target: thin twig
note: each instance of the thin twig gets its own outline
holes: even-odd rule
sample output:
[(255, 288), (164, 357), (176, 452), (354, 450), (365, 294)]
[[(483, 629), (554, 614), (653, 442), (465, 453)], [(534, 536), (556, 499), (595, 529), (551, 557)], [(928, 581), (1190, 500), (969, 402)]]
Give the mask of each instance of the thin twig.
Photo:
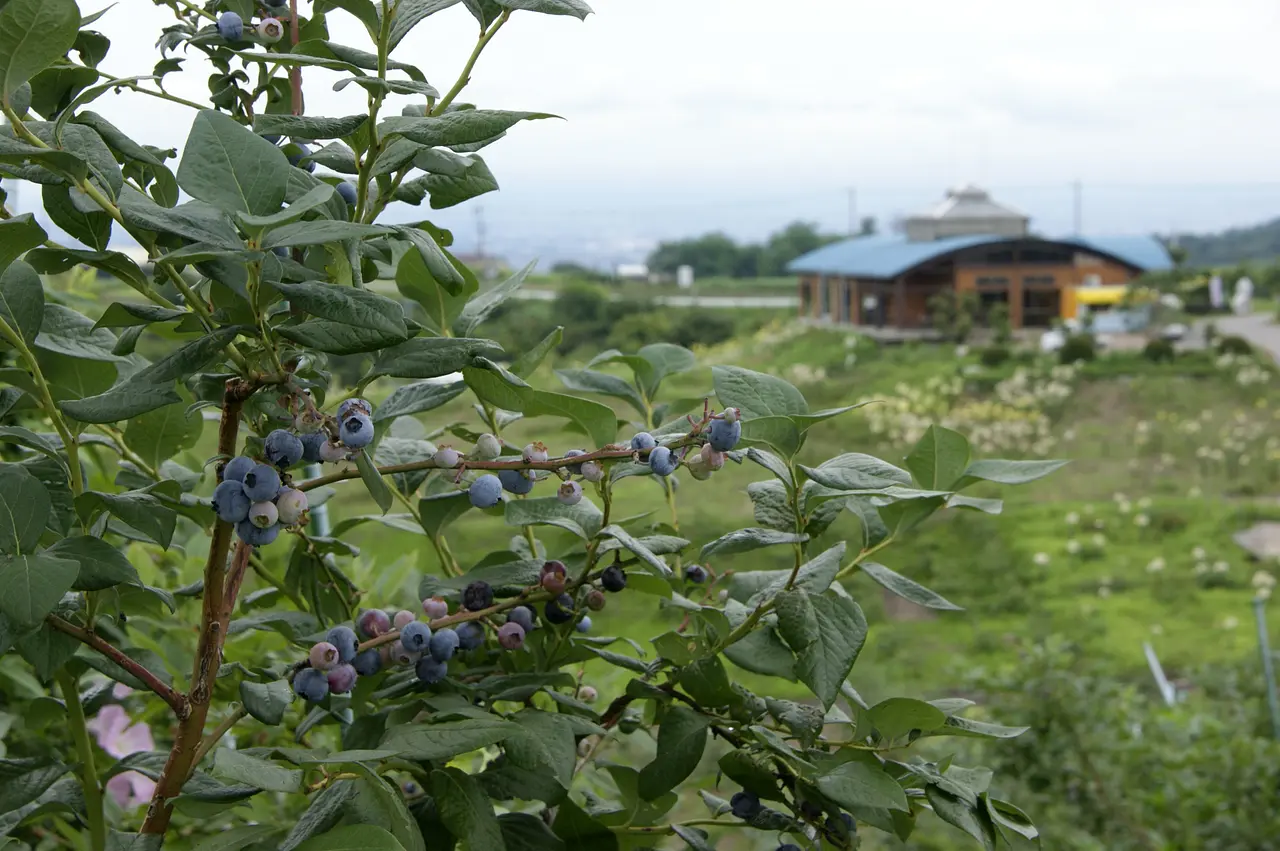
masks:
[(218, 742), (234, 725), (248, 715), (247, 710), (239, 706), (232, 714), (225, 719), (204, 739), (196, 750), (192, 765), (196, 767)]
[(180, 720), (186, 718), (189, 711), (188, 699), (179, 692), (164, 683), (151, 671), (96, 634), (55, 615), (48, 615), (46, 621), (51, 627), (78, 640), (87, 646), (95, 650), (128, 672), (145, 685), (147, 689), (161, 697), (173, 710)]

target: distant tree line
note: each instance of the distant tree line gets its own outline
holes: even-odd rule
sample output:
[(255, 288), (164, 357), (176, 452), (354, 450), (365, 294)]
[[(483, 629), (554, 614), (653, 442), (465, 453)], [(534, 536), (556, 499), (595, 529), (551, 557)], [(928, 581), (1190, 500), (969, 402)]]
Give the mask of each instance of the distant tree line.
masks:
[(1229, 229), (1215, 234), (1179, 234), (1165, 240), (1170, 247), (1175, 246), (1182, 251), (1187, 266), (1200, 267), (1236, 264), (1251, 260), (1274, 260), (1280, 257), (1280, 218), (1253, 226)]
[[(796, 221), (769, 236), (763, 243), (740, 243), (722, 232), (713, 232), (692, 238), (661, 243), (648, 255), (647, 263), (651, 271), (661, 274), (674, 275), (680, 266), (690, 265), (698, 277), (723, 277), (746, 278), (782, 276), (786, 274), (786, 267), (792, 260), (819, 247), (844, 239), (844, 235), (823, 233), (816, 223)], [(862, 235), (875, 234), (875, 219), (868, 217), (862, 221)]]

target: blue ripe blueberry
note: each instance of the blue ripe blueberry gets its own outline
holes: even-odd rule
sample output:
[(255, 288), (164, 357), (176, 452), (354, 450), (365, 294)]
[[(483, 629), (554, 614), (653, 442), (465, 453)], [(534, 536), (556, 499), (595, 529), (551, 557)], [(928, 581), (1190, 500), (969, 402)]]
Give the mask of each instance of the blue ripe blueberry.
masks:
[(284, 469), (298, 462), (302, 457), (304, 449), (301, 439), (284, 429), (277, 429), (268, 434), (264, 442), (264, 453), (269, 461), (279, 468)]
[(243, 482), (247, 473), (257, 466), (254, 460), (246, 456), (238, 456), (229, 460), (224, 467), (222, 473), (222, 481), (230, 481)]
[(526, 633), (532, 631), (534, 627), (534, 612), (530, 607), (524, 606), (518, 606), (509, 611), (507, 615), (507, 622), (519, 624)]
[(333, 627), (326, 635), (326, 641), (336, 647), (341, 663), (349, 663), (354, 659), (357, 653), (357, 646), (358, 642), (356, 634), (351, 628), (344, 625)]
[(243, 478), (244, 493), (254, 502), (270, 501), (276, 497), (280, 489), (281, 483), (280, 476), (273, 467), (263, 464), (256, 464)]
[(278, 524), (264, 528), (259, 528), (247, 519), (236, 524), (236, 532), (239, 538), (247, 544), (257, 547), (265, 546), (274, 542), (278, 536), (282, 527)]
[(856, 834), (856, 825), (852, 816), (847, 813), (841, 812), (838, 818), (835, 816), (829, 816), (825, 823), (826, 830), (830, 833), (840, 837)]
[(327, 441), (327, 434), (322, 431), (301, 434), (299, 438), (302, 445), (302, 459), (310, 463), (321, 463), (321, 448)]
[(296, 167), (302, 168), (309, 172), (315, 172), (316, 165), (314, 161), (309, 161), (304, 165), (300, 164), (303, 158), (311, 155), (311, 148), (304, 143), (294, 143), (299, 152), (288, 156), (289, 163)]
[(684, 574), (687, 581), (697, 584), (705, 582), (708, 576), (706, 569), (700, 565), (695, 564), (686, 567)]
[(447, 662), (458, 648), (460, 644), (460, 640), (455, 630), (448, 628), (442, 628), (433, 633), (429, 642), (428, 651), (431, 657), (440, 662)]
[(284, 29), (282, 24), (278, 19), (271, 17), (260, 19), (257, 29), (259, 37), (265, 42), (269, 44), (278, 42), (283, 37)]
[(377, 648), (369, 648), (358, 653), (355, 657), (352, 664), (356, 671), (361, 676), (371, 676), (379, 672), (381, 668), (381, 657)]
[(291, 526), (298, 524), (308, 507), (308, 502), (305, 492), (291, 488), (283, 488), (276, 500), (276, 505), (279, 520), (282, 524)]
[(351, 398), (340, 403), (337, 412), (338, 420), (344, 420), (349, 414), (356, 413), (362, 413), (368, 415), (372, 415), (372, 406), (367, 400), (360, 398)]
[(238, 523), (247, 519), (252, 503), (245, 494), (243, 487), (238, 481), (224, 481), (217, 486), (213, 494), (213, 507), (219, 519), (229, 523)]
[(343, 443), (347, 446), (353, 448), (361, 448), (367, 446), (372, 442), (374, 435), (373, 423), (368, 415), (361, 413), (355, 413), (343, 420), (340, 426), (340, 435)]
[(337, 193), (347, 204), (352, 206), (356, 205), (358, 199), (357, 190), (350, 182), (343, 181), (336, 184), (336, 189)]
[(561, 594), (560, 596), (547, 602), (544, 607), (544, 617), (549, 623), (559, 625), (567, 622), (572, 619), (573, 599), (567, 594)]
[(823, 810), (819, 805), (811, 801), (800, 801), (799, 810), (800, 814), (808, 820), (815, 821), (823, 815)]
[(360, 634), (367, 638), (374, 638), (391, 630), (391, 619), (385, 611), (377, 609), (369, 609), (361, 613), (356, 623), (356, 627)]
[(626, 586), (626, 575), (622, 568), (615, 564), (605, 568), (600, 577), (602, 587), (607, 591), (615, 593), (623, 590)]
[(327, 673), (327, 680), (330, 693), (337, 694), (345, 694), (350, 692), (357, 679), (357, 670), (350, 664), (344, 663), (335, 667)]
[(463, 607), (472, 612), (483, 610), (493, 605), (494, 597), (492, 587), (485, 581), (475, 581), (466, 586), (462, 595), (462, 601)]
[[(278, 134), (262, 134), (262, 138), (274, 145), (278, 145), (282, 137)], [(288, 256), (288, 252), (286, 248), (283, 256)], [(278, 253), (280, 249), (273, 249), (274, 252)]]
[(244, 24), (240, 15), (234, 12), (227, 11), (219, 15), (216, 21), (216, 27), (219, 35), (227, 41), (240, 41), (243, 37)]
[(461, 650), (472, 650), (481, 646), (484, 642), (485, 637), (483, 628), (474, 622), (468, 621), (460, 624), (455, 630), (459, 638)]
[(296, 694), (308, 701), (315, 702), (323, 700), (329, 692), (329, 685), (326, 673), (314, 668), (305, 668), (297, 672), (293, 680), (293, 689)]
[(435, 659), (428, 655), (418, 660), (415, 670), (418, 679), (423, 682), (429, 684), (437, 683), (443, 680), (447, 674), (447, 663)]
[(583, 633), (589, 632), (592, 627), (592, 619), (588, 616), (584, 615), (577, 623), (575, 627), (578, 632)]
[(757, 795), (749, 791), (741, 791), (732, 796), (730, 802), (733, 815), (744, 820), (750, 820), (760, 813), (763, 808)]
[(500, 470), (497, 475), (503, 488), (511, 493), (519, 495), (528, 494), (533, 489), (534, 481), (518, 470)]
[(485, 474), (476, 479), (470, 486), (468, 491), (470, 503), (475, 507), (484, 509), (496, 506), (500, 502), (503, 484), (499, 477), (491, 474)]
[(649, 456), (649, 466), (654, 474), (665, 477), (671, 475), (679, 465), (679, 460), (667, 447), (659, 446), (652, 449)]
[(711, 420), (708, 432), (708, 442), (715, 451), (724, 452), (732, 450), (740, 440), (742, 427), (740, 421), (729, 422), (723, 419)]
[(260, 529), (265, 529), (276, 525), (279, 521), (278, 510), (272, 501), (255, 502), (251, 507), (247, 518), (251, 524)]
[(798, 846), (793, 843), (785, 843), (780, 845), (779, 845), (776, 851), (802, 851), (799, 846)]
[(581, 485), (575, 481), (565, 481), (558, 487), (557, 498), (560, 503), (567, 506), (575, 505), (582, 501), (583, 491)]
[[(564, 453), (564, 458), (577, 457), (587, 454), (583, 449), (570, 449)], [(574, 475), (581, 475), (583, 466), (580, 462), (579, 464), (567, 464), (566, 466), (570, 473)]]
[(646, 432), (640, 432), (633, 436), (630, 443), (632, 450), (637, 451), (641, 451), (653, 449), (656, 445), (656, 440), (652, 435)]
[(427, 649), (432, 634), (428, 625), (424, 623), (415, 621), (403, 627), (400, 631), (400, 643), (405, 650), (411, 653), (416, 653)]
[(501, 647), (508, 650), (512, 650), (519, 649), (523, 644), (526, 631), (522, 625), (514, 621), (510, 621), (498, 629), (498, 640)]
[(424, 612), (429, 620), (440, 618), (447, 616), (449, 607), (447, 602), (443, 597), (436, 596), (422, 601), (422, 607)]

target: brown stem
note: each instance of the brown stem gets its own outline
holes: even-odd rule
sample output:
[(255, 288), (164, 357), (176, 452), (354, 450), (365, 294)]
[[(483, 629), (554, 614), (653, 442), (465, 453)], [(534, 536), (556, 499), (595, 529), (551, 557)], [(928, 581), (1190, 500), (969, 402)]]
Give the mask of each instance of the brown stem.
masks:
[(225, 634), (235, 607), (240, 587), (248, 567), (253, 551), (253, 547), (243, 541), (238, 541), (235, 549), (222, 597), (222, 608), (220, 616), (220, 623), (223, 634)]
[[(301, 66), (292, 66), (289, 71), (289, 76), (291, 88), (291, 114), (296, 116), (303, 114), (303, 98)], [(290, 0), (290, 44), (295, 48), (299, 42), (300, 30), (298, 12), (298, 0)]]
[[(204, 572), (204, 587), (200, 634), (192, 672), (189, 699), (190, 710), (179, 726), (168, 758), (159, 778), (141, 830), (142, 834), (163, 835), (167, 830), (172, 814), (171, 801), (178, 796), (191, 773), (200, 743), (217, 673), (220, 666), (225, 629), (222, 619), (224, 585), (227, 577), (227, 558), (234, 528), (228, 522), (216, 521)], [(240, 379), (230, 379), (226, 386), (218, 439), (218, 455), (235, 455), (242, 404), (256, 389), (256, 384)]]
[(71, 636), (100, 653), (127, 671), (144, 684), (148, 689), (162, 698), (169, 705), (180, 720), (186, 718), (189, 712), (189, 706), (186, 697), (176, 690), (162, 682), (154, 673), (93, 632), (65, 620), (55, 615), (49, 615), (45, 620), (52, 628)]

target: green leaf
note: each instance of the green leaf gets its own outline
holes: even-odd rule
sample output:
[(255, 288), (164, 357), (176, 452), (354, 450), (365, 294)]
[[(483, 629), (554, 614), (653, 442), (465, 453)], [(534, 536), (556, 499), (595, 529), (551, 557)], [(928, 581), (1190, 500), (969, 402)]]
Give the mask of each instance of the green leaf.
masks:
[(269, 249), (326, 244), (351, 240), (358, 240), (387, 233), (388, 229), (382, 226), (335, 220), (318, 220), (314, 221), (294, 222), (274, 229), (263, 239), (262, 248)]
[(778, 631), (797, 657), (796, 674), (819, 698), (825, 710), (829, 709), (840, 692), (840, 688), (850, 672), (865, 641), (868, 624), (856, 602), (829, 592), (818, 595), (802, 590), (782, 591), (776, 598)]
[(940, 727), (946, 720), (946, 715), (936, 707), (923, 701), (906, 698), (891, 698), (871, 707), (869, 714), (874, 725), (886, 742), (891, 742), (915, 730), (926, 732)]
[(904, 791), (897, 781), (888, 775), (878, 761), (873, 758), (865, 760), (856, 759), (842, 764), (818, 777), (817, 782), (818, 789), (831, 800), (847, 809), (859, 807), (879, 807), (891, 810), (908, 811), (907, 799)]
[(620, 846), (616, 835), (606, 826), (590, 816), (569, 799), (558, 805), (552, 829), (566, 844), (573, 851), (619, 851)]
[(95, 329), (93, 321), (75, 311), (58, 304), (46, 302), (40, 331), (34, 342), (37, 348), (76, 358), (113, 362), (123, 360), (112, 352), (117, 338), (107, 329)]
[(0, 587), (5, 590), (0, 596), (0, 612), (8, 616), (18, 626), (31, 626), (40, 622), (72, 587), (80, 567), (73, 561), (41, 553), (32, 555), (0, 555)]
[[(150, 292), (151, 287), (148, 278), (128, 256), (118, 252), (96, 252), (57, 248), (36, 248), (27, 255), (26, 260), (38, 272), (45, 274), (58, 274), (82, 263), (103, 270), (138, 291), (144, 293)], [(0, 223), (0, 234), (4, 234), (3, 223)], [(0, 245), (5, 241), (0, 238)]]
[[(236, 219), (246, 231), (256, 234), (268, 229), (272, 229), (294, 222), (310, 212), (333, 202), (336, 192), (331, 185), (321, 182), (309, 189), (294, 200), (284, 209), (269, 215), (258, 216), (240, 212), (234, 214)], [(172, 255), (166, 255), (166, 259), (173, 261)]]
[[(800, 566), (793, 587), (807, 591), (812, 594), (820, 594), (829, 588), (839, 571), (847, 546), (842, 540)], [(747, 603), (749, 608), (772, 598), (785, 589), (791, 574), (790, 568), (784, 570), (743, 572), (734, 574), (730, 589), (735, 598), (749, 597)]]
[(133, 327), (182, 319), (190, 315), (186, 310), (165, 308), (154, 305), (113, 302), (107, 308), (94, 326), (96, 328)]
[(808, 413), (808, 405), (800, 391), (783, 379), (737, 367), (718, 366), (713, 368), (713, 384), (716, 395), (722, 407), (738, 407), (746, 419), (775, 416), (785, 417)]
[(44, 208), (51, 221), (78, 241), (96, 250), (102, 250), (106, 248), (111, 238), (113, 219), (78, 189), (64, 185), (47, 184), (41, 187)]
[(796, 544), (808, 542), (808, 535), (785, 532), (761, 528), (747, 528), (731, 532), (703, 546), (699, 558), (706, 559), (715, 556), (726, 556), (781, 544)]
[(67, 766), (57, 761), (46, 762), (34, 759), (0, 759), (0, 813), (7, 813), (17, 809), (39, 798), (48, 788), (68, 771)]
[(1027, 731), (1029, 727), (1014, 727), (968, 719), (956, 716), (947, 717), (945, 724), (926, 734), (930, 736), (948, 736), (982, 738), (1007, 739), (1016, 737)]
[[(76, 654), (81, 645), (78, 640), (55, 629), (46, 622), (41, 624), (37, 630), (24, 636), (16, 642), (16, 648), (21, 655), (34, 669), (37, 677), (44, 682), (49, 681), (57, 671)], [(0, 613), (0, 621), (7, 625), (6, 629), (13, 627), (6, 616)]]
[(52, 502), (48, 489), (22, 465), (6, 463), (0, 466), (0, 553), (19, 554), (34, 551), (50, 517)]
[(963, 607), (957, 606), (931, 590), (903, 576), (880, 564), (871, 562), (863, 562), (859, 564), (859, 569), (878, 584), (895, 594), (916, 604), (928, 608), (938, 610), (963, 611)]
[(662, 719), (657, 740), (657, 752), (655, 758), (640, 771), (639, 795), (645, 800), (653, 800), (673, 789), (693, 773), (701, 759), (706, 743), (707, 733), (710, 722), (705, 716), (687, 707), (677, 705), (669, 707)]
[(276, 763), (248, 755), (229, 748), (224, 747), (216, 749), (213, 770), (214, 774), (234, 782), (257, 787), (268, 791), (285, 792), (297, 792), (301, 790), (302, 770), (284, 768)]
[[(314, 837), (318, 837), (315, 851), (322, 851), (329, 846), (323, 844), (325, 840), (319, 836), (334, 827), (342, 817), (344, 808), (354, 796), (357, 784), (350, 780), (341, 780), (333, 783), (312, 798), (308, 807), (296, 821), (280, 845), (280, 851), (291, 851), (305, 844)], [(341, 830), (377, 832), (376, 841), (383, 841), (381, 834), (386, 832), (372, 827), (352, 826)], [(382, 851), (397, 851), (399, 845), (387, 834), (393, 844), (386, 846)], [(361, 848), (351, 851), (373, 851), (369, 846), (362, 844)]]
[(786, 463), (776, 456), (766, 451), (755, 448), (749, 448), (746, 453), (746, 457), (766, 469), (779, 479), (790, 491), (794, 486), (794, 481), (789, 468)]
[(529, 525), (546, 525), (564, 529), (585, 540), (589, 540), (601, 529), (602, 513), (588, 498), (572, 506), (561, 504), (556, 496), (506, 501), (504, 508), (504, 518), (508, 526), (521, 527)]
[(928, 428), (906, 459), (906, 466), (922, 489), (946, 490), (956, 483), (969, 464), (970, 448), (968, 439), (960, 433), (934, 424)]
[(864, 402), (856, 404), (804, 414), (794, 415), (790, 418), (801, 432), (806, 431), (813, 426), (827, 420), (862, 407), (872, 402)]
[[(35, 220), (31, 214), (24, 214), (0, 221), (0, 271), (5, 270), (26, 251), (39, 245), (47, 239), (47, 234)], [(14, 316), (25, 315), (28, 308), (11, 308)], [(9, 321), (9, 313), (4, 313), (5, 319)]]
[(431, 788), (440, 820), (456, 838), (460, 840), (466, 848), (479, 849), (500, 849), (504, 847), (502, 833), (488, 797), (474, 778), (455, 767), (431, 772)]
[(679, 679), (681, 685), (695, 701), (704, 706), (711, 707), (720, 707), (732, 705), (739, 700), (738, 696), (733, 690), (724, 665), (716, 655), (695, 660), (681, 671)]
[(401, 226), (396, 228), (396, 232), (409, 241), (426, 270), (434, 281), (446, 292), (455, 296), (461, 295), (468, 284), (466, 275), (455, 266), (455, 262), (439, 243), (433, 233), (418, 228)]
[(613, 442), (617, 432), (617, 419), (613, 409), (600, 403), (571, 396), (535, 390), (527, 386), (515, 386), (492, 369), (468, 367), (463, 369), (464, 380), (478, 397), (502, 409), (518, 411), (529, 417), (554, 416), (569, 419), (576, 423), (597, 446), (603, 446)]
[(288, 180), (288, 161), (282, 150), (225, 114), (211, 110), (202, 110), (197, 115), (188, 136), (176, 177), (180, 187), (189, 195), (227, 212), (241, 212), (259, 216), (275, 213), (284, 202)]
[(406, 851), (392, 834), (380, 827), (372, 825), (345, 825), (311, 837), (297, 846), (282, 845), (282, 849), (289, 847), (295, 847), (300, 851)]
[(425, 412), (441, 406), (456, 398), (466, 390), (466, 384), (462, 381), (444, 383), (431, 379), (426, 379), (399, 387), (374, 411), (373, 418), (375, 424), (404, 416)]
[(400, 791), (368, 767), (357, 762), (355, 769), (364, 776), (357, 784), (355, 799), (348, 805), (348, 817), (351, 821), (387, 828), (406, 851), (425, 851), (426, 847), (421, 830), (409, 811)]
[(76, 513), (87, 523), (101, 511), (107, 511), (152, 541), (168, 550), (176, 524), (176, 512), (148, 493), (140, 491), (132, 491), (116, 494), (88, 491), (75, 498)]
[(7, 104), (11, 103), (11, 95), (38, 73), (58, 61), (73, 47), (79, 31), (80, 15), (77, 3), (72, 0), (11, 0), (0, 9), (0, 100)]
[(381, 748), (396, 751), (406, 758), (423, 761), (448, 760), (456, 756), (498, 743), (521, 732), (523, 728), (510, 722), (495, 718), (485, 719), (479, 718), (429, 724), (415, 724), (392, 727), (380, 743)]
[(664, 560), (654, 553), (645, 545), (615, 523), (601, 530), (599, 534), (603, 537), (610, 537), (618, 541), (625, 548), (634, 554), (643, 562), (654, 570), (660, 577), (671, 577), (674, 573)]
[(555, 374), (568, 389), (575, 392), (604, 394), (627, 401), (637, 411), (643, 416), (647, 409), (645, 401), (631, 384), (615, 376), (589, 369), (564, 369), (555, 370)]
[(240, 851), (244, 848), (261, 843), (274, 834), (279, 832), (280, 828), (270, 825), (241, 825), (212, 834), (203, 838), (192, 847), (192, 851)]
[(520, 768), (537, 772), (554, 779), (566, 792), (572, 782), (576, 758), (573, 727), (566, 717), (558, 714), (527, 709), (515, 714), (514, 721), (526, 731), (506, 740), (503, 747), (508, 759), (514, 765)]
[(403, 338), (408, 336), (401, 306), (395, 301), (367, 290), (331, 284), (309, 283), (273, 283), (274, 288), (286, 296), (292, 306), (318, 317)]
[(356, 327), (339, 321), (318, 319), (303, 322), (297, 325), (281, 325), (274, 329), (278, 335), (300, 345), (331, 354), (346, 355), (377, 351), (403, 342), (406, 334), (393, 334)]
[(883, 489), (897, 485), (908, 486), (912, 484), (911, 474), (880, 459), (861, 453), (845, 453), (822, 464), (816, 468), (800, 466), (809, 478), (821, 485), (838, 490), (862, 490)]
[(126, 445), (155, 468), (182, 451), (193, 448), (199, 440), (203, 429), (203, 419), (198, 410), (193, 410), (184, 403), (164, 407), (132, 418), (125, 429), (124, 438)]
[(274, 726), (280, 724), (286, 711), (295, 697), (287, 680), (280, 679), (265, 683), (257, 683), (242, 679), (239, 685), (239, 697), (246, 711), (255, 719), (265, 724)]
[(78, 575), (73, 585), (75, 591), (97, 591), (123, 584), (142, 586), (141, 581), (135, 568), (119, 550), (97, 537), (87, 536), (78, 536), (59, 540), (46, 550), (46, 554), (76, 562), (79, 566)]
[(980, 460), (972, 463), (964, 470), (963, 475), (955, 486), (956, 490), (962, 489), (979, 480), (1009, 485), (1025, 484), (1051, 474), (1069, 462), (1061, 460), (1035, 460), (1021, 461), (999, 460)]
[(960, 494), (953, 494), (946, 502), (946, 507), (957, 508), (964, 508), (979, 511), (991, 515), (1001, 515), (1003, 508), (1003, 499), (978, 498)]
[(493, 0), (498, 6), (514, 10), (525, 10), (552, 15), (564, 15), (576, 17), (580, 20), (585, 20), (586, 16), (592, 13), (592, 9), (582, 0)]
[(527, 813), (506, 813), (497, 817), (506, 851), (567, 851), (563, 841), (555, 835), (543, 820), (537, 816)]
[(468, 336), (518, 289), (536, 265), (536, 261), (530, 261), (526, 266), (501, 283), (481, 293), (466, 303), (454, 325), (454, 332), (464, 337)]
[(369, 374), (406, 378), (429, 379), (452, 374), (470, 365), (477, 356), (501, 354), (501, 347), (493, 341), (477, 338), (419, 337), (380, 351)]
[(366, 451), (360, 451), (355, 458), (357, 468), (371, 496), (385, 514), (390, 508), (394, 500), (393, 494)]
[(307, 141), (337, 139), (352, 135), (368, 121), (368, 114), (363, 114), (334, 118), (284, 114), (260, 113), (253, 117), (253, 133), (260, 135), (279, 135)]
[(988, 812), (991, 817), (999, 827), (1011, 830), (1025, 838), (1039, 844), (1040, 834), (1028, 815), (1013, 804), (983, 795), (982, 797), (986, 804)]
[(420, 203), (424, 194), (430, 194), (432, 209), (444, 209), (499, 188), (497, 181), (484, 160), (479, 155), (463, 156), (443, 149), (429, 148), (418, 153), (414, 159), (415, 166), (427, 172), (427, 175), (402, 186), (396, 197), (411, 203)]
[(544, 113), (469, 109), (449, 112), (437, 117), (391, 117), (383, 120), (379, 129), (385, 134), (402, 136), (420, 144), (432, 147), (450, 147), (484, 142), (504, 132), (521, 121), (559, 117)]
[[(437, 450), (436, 445), (426, 440), (404, 438), (386, 437), (379, 442), (373, 459), (379, 467), (420, 463), (428, 460), (434, 456)], [(418, 470), (391, 474), (394, 487), (403, 494), (414, 494), (429, 475), (431, 467)]]
[(193, 241), (200, 242), (227, 249), (244, 249), (244, 243), (232, 225), (229, 215), (203, 202), (188, 202), (173, 208), (163, 207), (127, 185), (119, 195), (118, 204), (127, 223), (135, 228), (177, 234)]
[(803, 445), (803, 434), (790, 417), (776, 416), (769, 416), (742, 421), (742, 443), (749, 446), (762, 445), (772, 447), (786, 457), (791, 458), (797, 454)]
[(439, 494), (425, 497), (419, 501), (419, 512), (424, 530), (433, 538), (438, 537), (448, 525), (471, 509), (468, 494), (462, 490), (458, 492)]
[(958, 797), (931, 784), (925, 787), (926, 798), (937, 816), (944, 821), (956, 827), (976, 840), (988, 851), (995, 851), (998, 842), (997, 831), (993, 821), (985, 806), (979, 809)]

